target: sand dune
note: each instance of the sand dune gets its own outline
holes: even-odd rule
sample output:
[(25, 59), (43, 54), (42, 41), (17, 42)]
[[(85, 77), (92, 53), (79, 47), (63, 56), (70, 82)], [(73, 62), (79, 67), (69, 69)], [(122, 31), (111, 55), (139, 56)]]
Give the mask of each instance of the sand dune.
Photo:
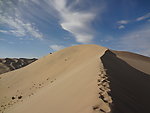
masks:
[(150, 74), (150, 58), (145, 56), (139, 55), (134, 53), (121, 51), (111, 51), (116, 54), (117, 57), (123, 60), (131, 66), (137, 69), (138, 70), (139, 70), (145, 73)]
[[(150, 65), (150, 63), (147, 57), (147, 61), (143, 60), (145, 57), (142, 59), (138, 57), (140, 55), (135, 55), (140, 63), (133, 61), (135, 57), (131, 57), (130, 60), (123, 54), (120, 52), (110, 51), (106, 48), (96, 45), (79, 45), (70, 47), (48, 55), (25, 67), (17, 70), (0, 75), (0, 112), (3, 113), (149, 113), (148, 102), (150, 99), (149, 93), (150, 81), (148, 73), (149, 73), (148, 69), (145, 70), (144, 66)], [(138, 67), (142, 62), (143, 68)]]
[[(136, 54), (128, 53), (128, 56), (130, 57), (125, 56), (123, 52), (119, 53), (122, 59), (118, 58), (114, 53), (108, 50), (107, 50), (103, 56), (101, 58), (102, 62), (104, 66), (107, 70), (106, 72), (109, 76), (108, 78), (110, 82), (111, 96), (113, 100), (112, 109), (112, 113), (149, 113), (150, 111), (149, 103), (150, 99), (150, 75), (147, 74), (141, 71), (136, 69), (133, 67), (132, 66), (142, 65), (144, 67), (148, 69), (150, 67), (145, 67), (145, 62), (142, 60), (149, 59), (147, 58), (142, 57), (144, 58), (141, 60), (140, 59), (141, 56)], [(128, 63), (122, 60), (123, 59), (124, 59), (128, 61)], [(133, 60), (133, 62), (131, 62), (127, 59)], [(136, 57), (136, 58), (132, 56), (133, 55), (137, 56)], [(150, 62), (146, 62), (149, 63), (150, 66)], [(137, 67), (135, 68), (139, 68), (141, 67)], [(137, 62), (135, 61), (136, 59), (137, 61)], [(143, 69), (142, 69), (143, 71), (145, 70)], [(139, 61), (139, 65), (138, 63)]]

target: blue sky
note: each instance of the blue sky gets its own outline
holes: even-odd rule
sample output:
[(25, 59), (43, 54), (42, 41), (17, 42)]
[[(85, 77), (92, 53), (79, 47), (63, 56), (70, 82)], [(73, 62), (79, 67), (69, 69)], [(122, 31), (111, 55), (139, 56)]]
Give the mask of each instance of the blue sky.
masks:
[(79, 44), (97, 44), (111, 49), (129, 51), (139, 53), (150, 57), (150, 0), (0, 0), (0, 57), (41, 57), (47, 54), (61, 49), (67, 47)]

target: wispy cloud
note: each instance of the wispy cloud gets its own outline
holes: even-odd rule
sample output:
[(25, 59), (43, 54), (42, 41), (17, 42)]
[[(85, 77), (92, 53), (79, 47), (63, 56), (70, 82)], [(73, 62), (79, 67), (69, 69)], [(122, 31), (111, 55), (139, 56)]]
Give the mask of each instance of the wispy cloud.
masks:
[(119, 27), (118, 25), (118, 29), (124, 29), (126, 27), (124, 25), (120, 25)]
[(4, 30), (0, 30), (1, 33), (10, 33), (8, 31)]
[(121, 20), (116, 23), (120, 24), (128, 24), (130, 22), (127, 20)]
[(12, 17), (6, 16), (8, 17), (2, 16), (0, 16), (0, 21), (1, 19), (0, 24), (1, 24), (5, 25), (9, 27), (9, 30), (0, 30), (0, 32), (8, 34), (12, 34), (19, 37), (27, 36), (31, 36), (37, 38), (41, 38), (39, 39), (43, 38), (42, 32), (41, 34), (37, 28), (35, 28), (35, 26), (30, 23), (26, 23), (24, 22), (20, 19), (16, 17)]
[(136, 21), (140, 21), (150, 18), (150, 13), (148, 13), (143, 16), (137, 18)]
[(150, 19), (150, 13), (148, 13), (143, 16), (139, 16), (141, 17), (136, 18), (133, 20), (123, 20), (117, 21), (118, 27), (118, 29), (122, 29), (125, 28), (125, 25), (130, 23), (137, 22), (147, 19), (149, 19), (146, 21), (150, 21), (149, 17)]
[[(22, 19), (20, 15), (19, 8), (16, 6), (15, 6), (13, 2), (9, 0), (5, 1), (0, 1), (1, 2), (0, 7), (1, 12), (0, 13), (1, 13), (0, 18), (0, 25), (2, 25), (8, 28), (4, 30), (0, 30), (1, 33), (10, 34), (12, 34), (18, 37), (29, 36), (37, 38), (42, 39), (43, 37), (42, 33), (37, 29), (35, 25), (29, 22), (24, 21), (24, 19)], [(18, 3), (23, 1), (15, 1), (18, 2)], [(8, 9), (6, 8), (7, 6), (8, 8)], [(5, 12), (4, 10), (5, 8)]]
[[(2, 0), (2, 5), (0, 5), (0, 12), (5, 13), (1, 15), (3, 19), (0, 24), (4, 24), (10, 28), (7, 32), (7, 33), (15, 35), (20, 37), (23, 36), (29, 36), (29, 35), (36, 38), (40, 38), (40, 39), (44, 37), (43, 34), (38, 29), (39, 25), (37, 28), (36, 24), (33, 24), (35, 20), (35, 22), (40, 24), (41, 25), (44, 23), (51, 23), (51, 19), (53, 18), (56, 23), (54, 24), (59, 24), (62, 28), (72, 34), (75, 38), (76, 42), (83, 43), (89, 43), (93, 40), (95, 33), (93, 29), (91, 24), (92, 22), (95, 18), (98, 13), (99, 17), (101, 13), (102, 13), (105, 6), (102, 4), (98, 7), (93, 6), (83, 7), (85, 8), (78, 7), (83, 5), (86, 1), (78, 0), (42, 0), (44, 1), (38, 0), (15, 0), (15, 2), (8, 0), (4, 1)], [(26, 9), (28, 10), (26, 12), (25, 8)], [(38, 15), (37, 11), (38, 12), (40, 13)], [(41, 22), (42, 24), (39, 23)]]
[(150, 26), (149, 28), (150, 24), (149, 24), (145, 26), (140, 29), (134, 30), (136, 31), (131, 32), (128, 34), (127, 34), (121, 38), (120, 45), (122, 48), (122, 49), (130, 51), (134, 51), (145, 55), (150, 56)]
[(94, 12), (90, 10), (74, 10), (73, 6), (74, 8), (79, 2), (79, 0), (75, 0), (72, 4), (68, 5), (67, 4), (67, 0), (51, 0), (51, 3), (55, 9), (56, 9), (59, 14), (60, 18), (59, 17), (60, 21), (60, 24), (63, 29), (71, 33), (75, 36), (77, 42), (82, 43), (87, 43), (91, 42), (94, 37), (92, 30), (91, 28), (90, 30), (90, 23), (93, 19), (94, 21), (95, 15), (96, 17), (96, 12)]
[(58, 51), (64, 48), (65, 48), (65, 46), (59, 45), (55, 45), (57, 44), (53, 45), (48, 46), (54, 51)]
[(118, 30), (119, 29), (124, 29), (126, 24), (130, 23), (130, 21), (128, 20), (119, 20), (121, 21), (117, 21)]

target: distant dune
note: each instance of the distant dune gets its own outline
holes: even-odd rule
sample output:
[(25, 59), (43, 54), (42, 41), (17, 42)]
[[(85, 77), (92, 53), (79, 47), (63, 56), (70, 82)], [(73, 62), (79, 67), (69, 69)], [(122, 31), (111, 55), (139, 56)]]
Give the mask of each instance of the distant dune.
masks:
[(103, 47), (96, 45), (77, 45), (53, 53), (48, 55), (25, 67), (9, 72), (0, 75), (0, 113), (150, 113), (149, 101), (150, 99), (150, 58), (133, 53), (125, 52), (113, 51)]
[(113, 99), (112, 109), (112, 113), (149, 113), (150, 111), (149, 100), (150, 102), (150, 58), (135, 54), (127, 52), (111, 51), (107, 50), (103, 56), (101, 58), (102, 62), (104, 66), (107, 70), (106, 73), (108, 74), (108, 78), (110, 82), (111, 96)]
[(2, 58), (4, 59), (0, 59), (0, 74), (11, 71), (17, 69), (18, 69), (27, 65), (37, 60), (36, 58), (31, 59), (21, 58)]

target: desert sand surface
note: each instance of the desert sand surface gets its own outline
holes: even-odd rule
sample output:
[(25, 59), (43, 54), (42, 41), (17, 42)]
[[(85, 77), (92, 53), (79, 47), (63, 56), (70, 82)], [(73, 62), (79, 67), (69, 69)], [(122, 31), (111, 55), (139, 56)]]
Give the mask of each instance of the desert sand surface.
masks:
[(133, 53), (129, 52), (121, 51), (111, 51), (117, 55), (117, 57), (123, 60), (130, 65), (138, 70), (139, 70), (145, 73), (150, 74), (150, 58), (148, 57)]
[[(109, 87), (110, 85), (111, 93), (111, 97), (113, 100), (113, 102), (111, 106), (112, 109), (111, 110), (112, 113), (149, 113), (150, 111), (149, 100), (150, 102), (150, 75), (143, 72), (141, 72), (145, 70), (148, 74), (148, 69), (150, 69), (150, 67), (145, 67), (149, 65), (150, 65), (150, 63), (148, 59), (148, 57), (146, 57), (131, 53), (117, 52), (117, 54), (113, 53), (113, 51), (107, 50), (103, 56), (101, 58), (104, 68), (105, 68), (107, 69), (106, 73), (108, 74), (108, 79), (110, 82)], [(144, 66), (143, 67), (143, 68), (140, 67)], [(119, 53), (119, 58), (118, 56)], [(121, 60), (124, 59), (126, 60)]]
[[(6, 73), (0, 75), (0, 113), (149, 113), (150, 111), (149, 103), (150, 99), (150, 77), (148, 67), (147, 67), (150, 63), (147, 57), (141, 56), (143, 57), (141, 60), (140, 55), (135, 54), (138, 62), (131, 60), (135, 60), (131, 53), (127, 53), (132, 57), (128, 57), (120, 52), (111, 51), (107, 48), (96, 45), (78, 45), (76, 46), (72, 46), (45, 56), (42, 58), (23, 68)], [(138, 66), (142, 64), (143, 67)]]
[(0, 74), (1, 74), (14, 70), (21, 68), (28, 65), (33, 62), (37, 60), (36, 58), (29, 59), (25, 58), (1, 58), (0, 61)]

